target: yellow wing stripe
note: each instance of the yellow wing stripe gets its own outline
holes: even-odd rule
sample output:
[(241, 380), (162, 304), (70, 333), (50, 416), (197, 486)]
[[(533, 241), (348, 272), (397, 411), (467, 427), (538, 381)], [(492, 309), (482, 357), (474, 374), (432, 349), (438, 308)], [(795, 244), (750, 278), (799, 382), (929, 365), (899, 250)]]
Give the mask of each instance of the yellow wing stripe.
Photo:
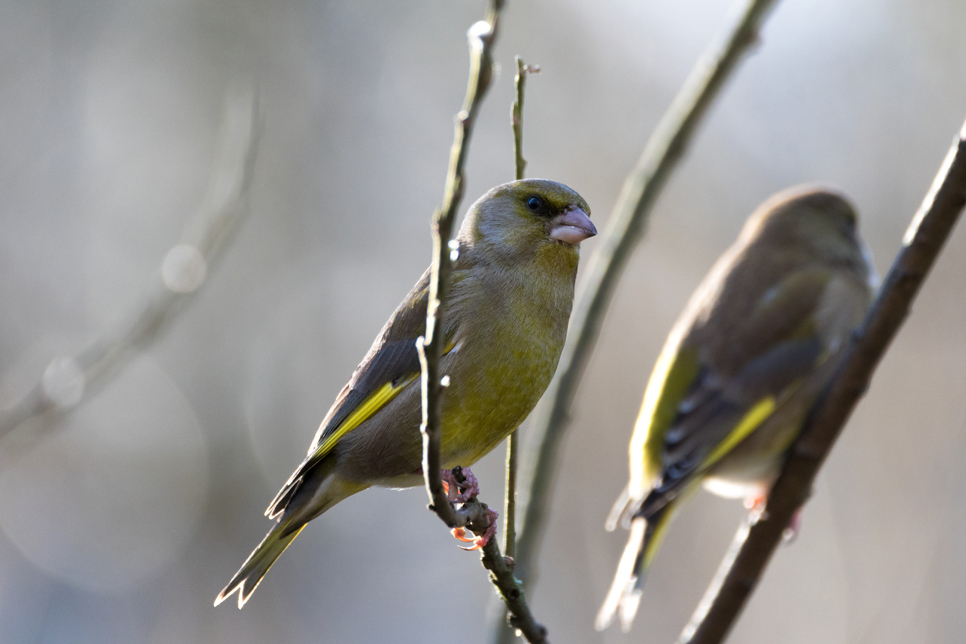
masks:
[(353, 430), (371, 417), (383, 407), (394, 399), (402, 390), (416, 379), (420, 374), (416, 373), (406, 378), (395, 385), (387, 383), (372, 393), (353, 410), (336, 430), (321, 443), (314, 453), (312, 459), (318, 459), (324, 457), (346, 433)]
[[(351, 431), (370, 418), (383, 407), (390, 402), (410, 384), (419, 377), (421, 372), (416, 372), (402, 379), (396, 384), (386, 383), (372, 393), (353, 410), (336, 430), (324, 440), (307, 460), (316, 462), (327, 454), (345, 434)], [(458, 342), (451, 340), (444, 348), (442, 355), (446, 355), (457, 349)]]
[(766, 420), (774, 411), (776, 407), (776, 401), (773, 396), (769, 396), (756, 403), (745, 415), (731, 432), (711, 453), (704, 461), (699, 469), (704, 470), (712, 466), (728, 453)]

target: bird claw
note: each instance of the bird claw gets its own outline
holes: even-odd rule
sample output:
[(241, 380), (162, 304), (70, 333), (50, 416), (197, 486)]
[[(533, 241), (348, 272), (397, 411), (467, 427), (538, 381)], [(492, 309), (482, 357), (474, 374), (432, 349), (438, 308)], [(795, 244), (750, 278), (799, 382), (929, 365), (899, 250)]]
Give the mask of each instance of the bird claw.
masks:
[(454, 470), (442, 470), (441, 475), (443, 485), (447, 495), (447, 499), (455, 503), (463, 503), (475, 497), (480, 493), (478, 480), (469, 468), (460, 468), (460, 473), (455, 472)]
[(768, 499), (767, 494), (764, 493), (754, 496), (747, 497), (744, 502), (745, 508), (749, 510), (748, 520), (750, 525), (754, 525), (760, 520), (766, 517), (765, 507)]
[[(765, 509), (767, 502), (767, 495), (764, 494), (746, 498), (744, 504), (749, 511), (749, 524), (753, 525), (759, 521), (767, 517), (767, 513)], [(789, 524), (782, 533), (782, 542), (786, 544), (792, 543), (796, 540), (801, 529), (803, 508), (799, 508), (794, 514)]]
[(453, 528), (451, 532), (455, 539), (464, 543), (475, 542), (475, 538), (466, 537), (466, 532), (465, 528), (457, 527), (458, 528)]
[(473, 543), (471, 547), (460, 547), (466, 551), (473, 551), (478, 550), (487, 545), (492, 537), (496, 535), (498, 513), (491, 509), (487, 509), (486, 517), (488, 524), (482, 535), (472, 538), (466, 537), (466, 530), (463, 528), (456, 528), (452, 529), (453, 536), (458, 540), (465, 543)]
[(785, 544), (790, 544), (797, 540), (799, 534), (803, 523), (802, 518), (803, 508), (799, 508), (793, 516), (789, 524), (782, 533), (782, 542)]
[[(448, 500), (452, 503), (465, 503), (478, 496), (480, 490), (478, 480), (469, 468), (458, 467), (451, 470), (441, 470), (442, 483)], [(451, 532), (457, 540), (466, 543), (473, 543), (471, 547), (461, 548), (468, 551), (478, 550), (486, 545), (496, 532), (496, 520), (499, 515), (494, 510), (487, 508), (486, 519), (486, 527), (480, 536), (466, 537), (466, 529), (462, 527), (453, 528)]]

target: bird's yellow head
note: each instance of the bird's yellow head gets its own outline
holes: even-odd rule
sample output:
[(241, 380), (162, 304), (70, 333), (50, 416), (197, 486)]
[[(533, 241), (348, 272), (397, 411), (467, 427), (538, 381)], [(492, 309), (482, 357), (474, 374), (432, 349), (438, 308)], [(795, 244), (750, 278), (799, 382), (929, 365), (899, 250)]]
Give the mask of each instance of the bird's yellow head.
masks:
[(581, 196), (564, 184), (542, 179), (525, 179), (497, 186), (481, 197), (469, 210), (458, 236), (460, 243), (485, 250), (485, 256), (504, 265), (516, 265), (532, 262), (536, 257), (576, 264), (580, 242), (598, 233), (590, 218), (590, 208)]

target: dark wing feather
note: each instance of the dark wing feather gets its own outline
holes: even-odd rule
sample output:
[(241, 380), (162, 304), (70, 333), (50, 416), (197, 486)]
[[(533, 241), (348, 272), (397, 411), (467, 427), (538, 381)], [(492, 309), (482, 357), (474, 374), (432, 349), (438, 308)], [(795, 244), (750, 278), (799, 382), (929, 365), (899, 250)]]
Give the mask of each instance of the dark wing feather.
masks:
[(668, 432), (663, 462), (664, 468), (661, 482), (650, 492), (641, 509), (641, 513), (646, 516), (660, 508), (684, 490), (687, 486), (706, 466), (705, 461), (712, 452), (741, 422), (757, 402), (771, 396), (780, 397), (814, 369), (824, 354), (822, 343), (816, 336), (806, 339), (786, 342), (749, 364), (728, 388), (700, 391), (704, 402), (686, 414), (680, 414)]
[[(420, 367), (415, 340), (424, 333), (428, 298), (429, 269), (428, 269), (393, 314), (348, 382), (339, 394), (322, 423), (311, 445), (307, 457), (290, 477), (266, 511), (267, 516), (276, 517), (285, 509), (306, 473), (322, 461), (332, 448), (328, 444), (333, 436), (338, 440), (340, 430), (353, 413), (372, 398), (385, 392), (386, 385), (403, 388), (418, 377)], [(377, 412), (391, 398), (376, 404), (366, 418)]]
[(352, 411), (375, 391), (387, 383), (397, 383), (420, 372), (420, 367), (415, 342), (418, 337), (424, 334), (428, 299), (429, 269), (427, 269), (411, 291), (394, 312), (371, 347), (369, 351), (339, 395), (323, 421), (309, 451), (310, 456), (345, 420)]
[(745, 343), (746, 347), (771, 347), (756, 355), (753, 350), (737, 372), (725, 377), (707, 365), (702, 368), (679, 404), (676, 416), (665, 433), (661, 479), (644, 500), (637, 514), (648, 517), (680, 493), (708, 466), (706, 459), (735, 430), (758, 403), (771, 397), (778, 399), (815, 369), (825, 354), (825, 347), (810, 321), (821, 300), (823, 289), (830, 276), (825, 270), (798, 273), (780, 284), (773, 291), (779, 295), (768, 294), (736, 332), (733, 341)]

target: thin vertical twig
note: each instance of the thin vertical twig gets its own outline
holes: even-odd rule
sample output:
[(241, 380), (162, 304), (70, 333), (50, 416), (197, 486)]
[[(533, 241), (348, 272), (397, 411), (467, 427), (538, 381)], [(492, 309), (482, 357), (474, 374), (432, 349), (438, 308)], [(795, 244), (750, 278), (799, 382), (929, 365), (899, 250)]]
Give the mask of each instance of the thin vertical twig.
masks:
[(563, 351), (555, 378), (549, 387), (535, 419), (532, 436), (536, 448), (526, 471), (526, 511), (517, 544), (516, 571), (527, 587), (532, 584), (538, 551), (546, 523), (559, 453), (566, 431), (570, 406), (598, 337), (605, 312), (632, 251), (641, 239), (650, 213), (664, 186), (687, 149), (700, 122), (745, 53), (758, 41), (760, 28), (776, 0), (747, 0), (739, 19), (722, 43), (713, 45), (698, 62), (647, 144), (636, 166), (627, 177), (614, 209), (584, 277), (571, 320), (569, 339)]
[(966, 204), (966, 127), (964, 123), (904, 237), (903, 244), (869, 313), (853, 340), (846, 356), (792, 448), (788, 459), (770, 493), (760, 520), (751, 526), (743, 525), (717, 575), (679, 639), (680, 644), (718, 644), (725, 639), (757, 585), (794, 514), (807, 500), (818, 472), (855, 407), (868, 388), (874, 371), (908, 315), (913, 302)]
[(137, 352), (151, 345), (173, 321), (200, 289), (247, 214), (248, 196), (253, 174), (260, 126), (258, 102), (254, 88), (246, 88), (229, 92), (223, 116), (218, 150), (204, 201), (194, 216), (186, 224), (181, 241), (168, 251), (142, 303), (116, 327), (105, 332), (76, 355), (53, 359), (38, 383), (16, 404), (0, 413), (0, 439), (29, 420), (38, 417), (51, 418), (66, 415), (108, 384)]
[(443, 322), (451, 268), (449, 243), (455, 219), (464, 190), (464, 166), (475, 121), (492, 77), (492, 64), (491, 53), (498, 31), (502, 0), (491, 0), (486, 20), (475, 23), (468, 31), (471, 59), (469, 78), (463, 106), (457, 117), (442, 205), (434, 214), (431, 227), (433, 250), (425, 335), (417, 340), (421, 371), (423, 460), (422, 467), (431, 508), (449, 528), (466, 527), (447, 497), (441, 479), (440, 439), (441, 431), (439, 402), (441, 389), (439, 365), (443, 344)]
[[(504, 547), (505, 555), (512, 560), (515, 556), (516, 528), (516, 500), (519, 441), (518, 431), (514, 430), (507, 439), (504, 521), (505, 530)], [(522, 154), (523, 120), (523, 106), (527, 76), (531, 73), (539, 73), (539, 66), (527, 66), (520, 56), (515, 56), (517, 71), (515, 78), (516, 98), (511, 107), (511, 122), (514, 138), (515, 180), (523, 180), (527, 163)]]
[[(425, 335), (417, 341), (421, 370), (423, 459), (422, 468), (431, 510), (450, 528), (468, 528), (477, 534), (483, 534), (490, 525), (487, 506), (476, 498), (470, 499), (457, 509), (448, 499), (442, 483), (440, 450), (441, 426), (440, 404), (441, 380), (439, 366), (443, 343), (443, 320), (451, 270), (449, 241), (464, 188), (464, 165), (474, 124), (483, 99), (492, 79), (492, 49), (497, 36), (503, 0), (491, 0), (486, 19), (473, 25), (468, 32), (471, 54), (471, 65), (467, 89), (462, 109), (456, 119), (456, 128), (442, 205), (434, 214), (432, 224), (433, 253)], [(481, 549), (482, 562), (510, 613), (510, 624), (533, 644), (547, 643), (547, 630), (534, 619), (527, 604), (522, 586), (515, 578), (500, 550), (497, 540), (492, 538)]]

